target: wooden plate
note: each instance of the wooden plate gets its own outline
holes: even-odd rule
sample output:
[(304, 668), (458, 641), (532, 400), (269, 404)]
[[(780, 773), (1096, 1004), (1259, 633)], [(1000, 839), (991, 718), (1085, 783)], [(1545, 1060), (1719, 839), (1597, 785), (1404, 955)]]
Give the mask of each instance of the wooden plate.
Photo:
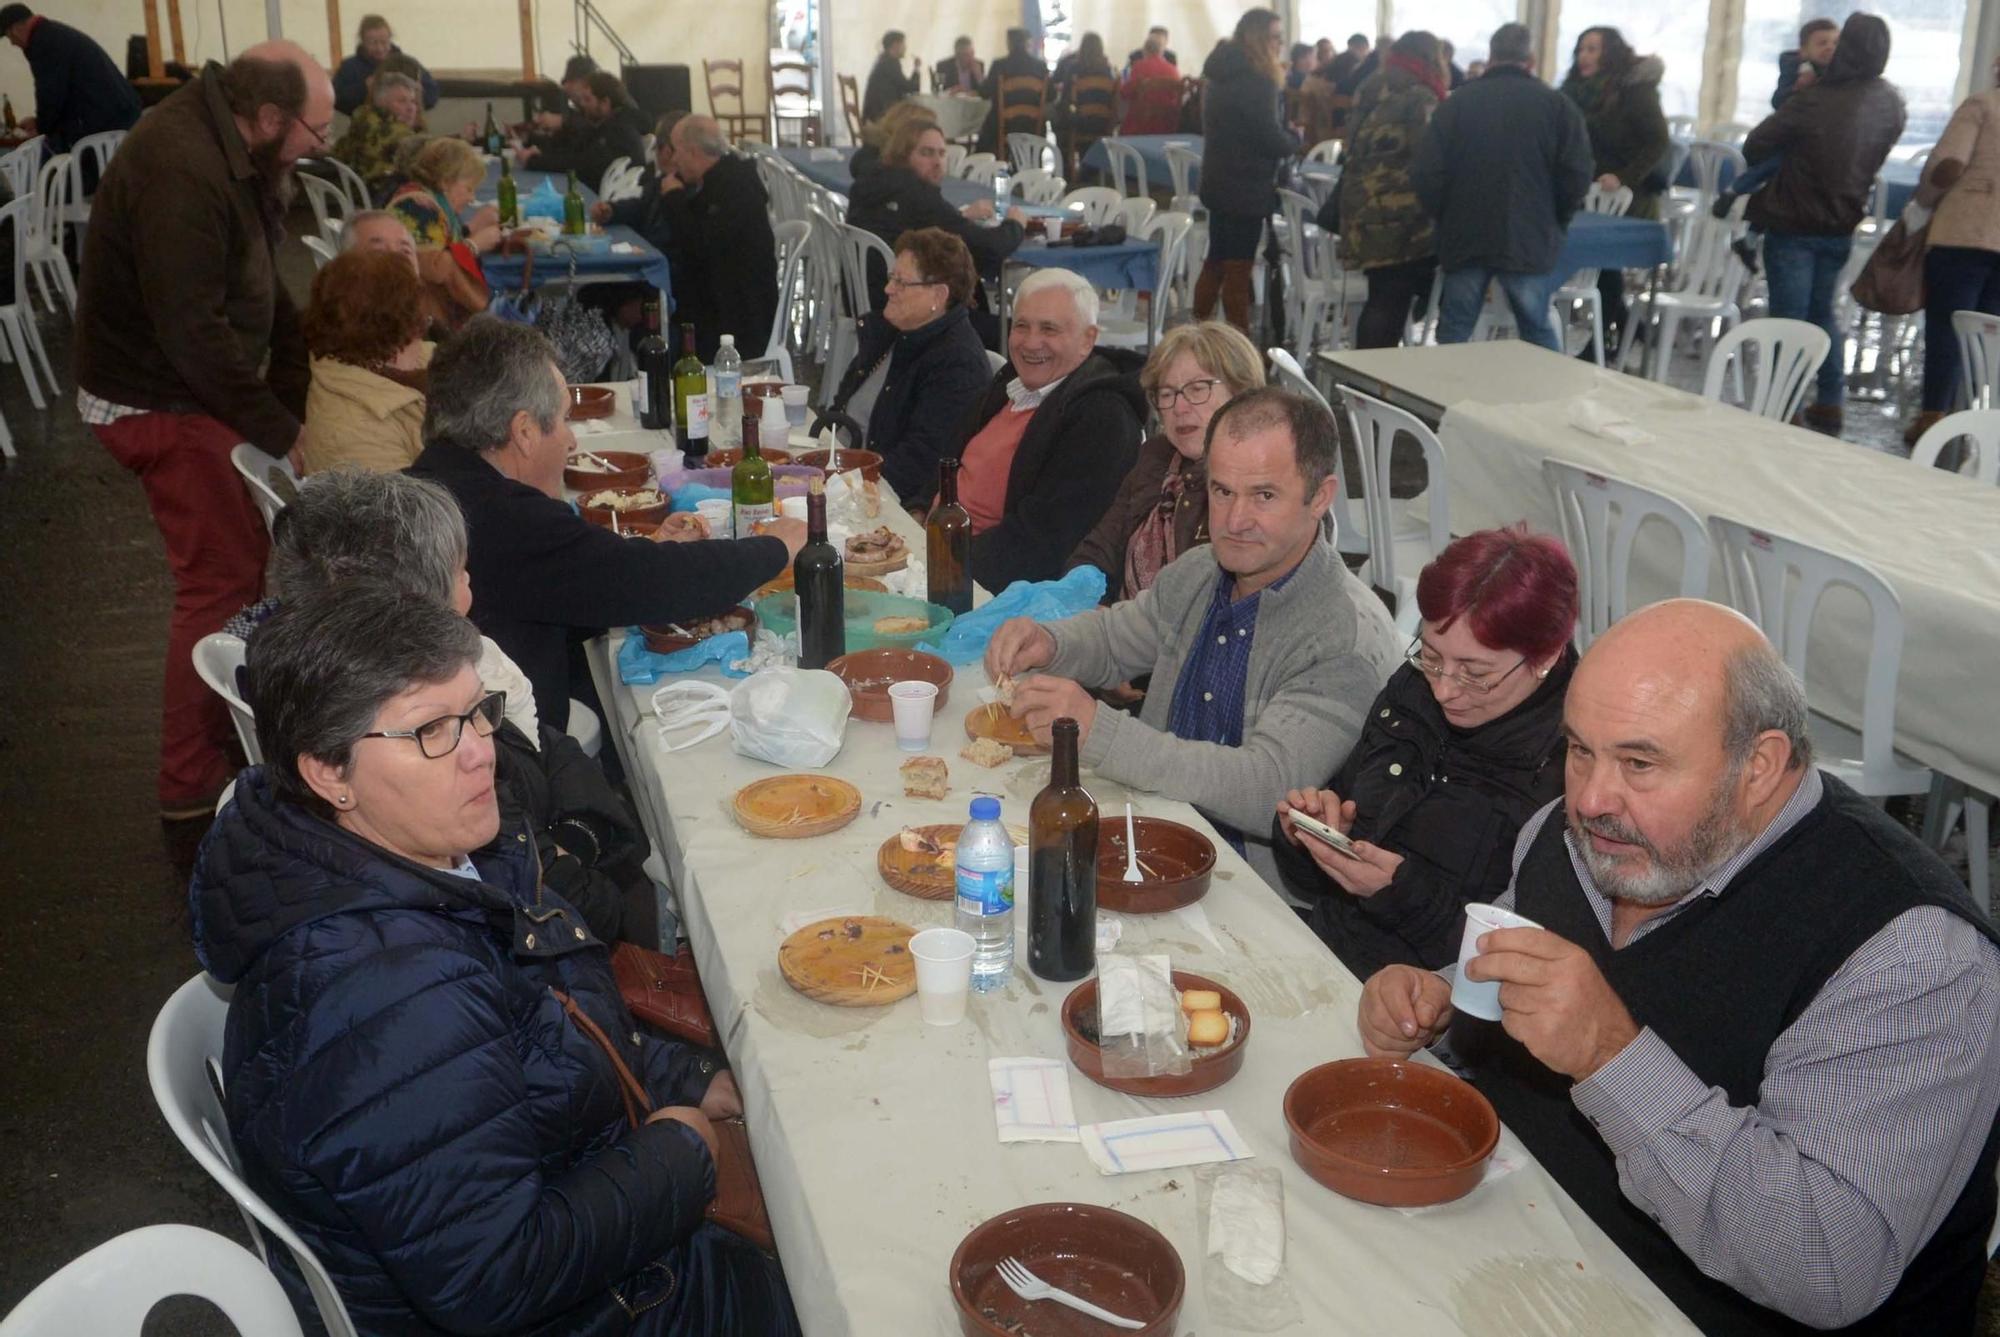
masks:
[(906, 850), (902, 844), (900, 831), (890, 836), (878, 850), (877, 867), (882, 879), (894, 889), (920, 899), (941, 900), (952, 898), (955, 890), (955, 873), (953, 855), (962, 824), (933, 824), (910, 828), (945, 848), (941, 856)]
[[(750, 597), (754, 601), (770, 594), (791, 592), (796, 588), (793, 569), (788, 566), (780, 575), (756, 590)], [(866, 576), (858, 576), (848, 572), (843, 581), (844, 589), (887, 593), (887, 586), (879, 580)]]
[(964, 727), (969, 738), (976, 739), (986, 737), (1011, 747), (1017, 755), (1044, 755), (1049, 749), (1036, 741), (1024, 722), (1011, 715), (1004, 706), (996, 702), (972, 710), (965, 716)]
[(805, 926), (785, 939), (778, 952), (780, 974), (794, 989), (815, 1000), (835, 1006), (864, 1007), (887, 1005), (910, 995), (916, 988), (915, 964), (908, 947), (914, 928), (882, 916), (835, 917)]
[(731, 802), (738, 823), (753, 834), (775, 838), (803, 838), (825, 834), (845, 826), (858, 815), (862, 802), (860, 791), (844, 780), (824, 775), (788, 774), (755, 782), (738, 791)]
[(859, 576), (878, 576), (904, 570), (908, 567), (908, 551), (903, 552), (885, 561), (867, 562), (859, 561), (843, 556), (844, 570)]

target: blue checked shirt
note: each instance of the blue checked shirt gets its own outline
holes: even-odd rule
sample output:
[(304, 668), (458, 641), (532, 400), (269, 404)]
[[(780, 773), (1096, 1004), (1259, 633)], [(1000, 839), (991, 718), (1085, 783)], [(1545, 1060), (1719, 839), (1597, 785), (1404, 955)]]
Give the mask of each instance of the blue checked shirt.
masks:
[[(2000, 959), (1991, 943), (1967, 922), (1938, 907), (1919, 907), (1897, 917), (1856, 950), (1770, 1050), (1756, 1107), (1732, 1107), (1723, 1091), (1704, 1082), (1649, 1028), (1570, 1094), (1615, 1155), (1624, 1196), (1651, 1215), (1699, 1269), (1757, 1302), (1818, 1328), (1852, 1324), (1883, 1302), (1954, 1204), (2000, 1108)], [(1813, 768), (1767, 829), (1668, 911), (1643, 922), (1633, 934), (1636, 943), (1701, 898), (1724, 896), (1737, 873), (1819, 804), (1824, 786)], [(1571, 863), (1607, 939), (1611, 941), (1613, 903), (1597, 889), (1571, 832), (1565, 836)], [(1525, 823), (1516, 847), (1515, 868), (1561, 801), (1557, 799)], [(1512, 907), (1512, 886), (1497, 904)]]

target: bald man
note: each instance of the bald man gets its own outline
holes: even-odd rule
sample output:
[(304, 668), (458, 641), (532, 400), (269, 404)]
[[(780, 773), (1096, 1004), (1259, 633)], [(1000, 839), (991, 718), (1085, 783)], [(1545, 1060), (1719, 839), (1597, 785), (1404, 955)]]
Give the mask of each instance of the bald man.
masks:
[(1595, 642), (1577, 667), (1565, 702), (1566, 794), (1527, 822), (1516, 847), (1514, 883), (1500, 902), (1544, 927), (1488, 931), (1466, 977), (1499, 982), (1500, 1022), (1452, 1014), (1448, 976), (1397, 965), (1375, 974), (1364, 988), (1358, 1026), (1369, 1052), (1400, 1056), (1441, 1039), (1544, 1167), (1695, 1323), (1708, 1333), (1775, 1334), (1814, 1328), (1901, 1334), (1972, 1333), (1994, 1211), (2000, 1067), (1992, 1058), (2000, 1012), (2000, 942), (1938, 856), (1840, 780), (1813, 768), (1803, 690), (1752, 624), (1720, 605), (1677, 599), (1632, 614)]
[(109, 452), (143, 482), (177, 586), (167, 648), (159, 798), (165, 820), (202, 817), (228, 778), (232, 732), (226, 709), (193, 673), (193, 645), (259, 596), (267, 543), (263, 525), (229, 462), (232, 447), (245, 440), (274, 460), (298, 452), (309, 370), (295, 312), (274, 264), (298, 159), (326, 151), (334, 99), (328, 74), (296, 43), (272, 42), (252, 46), (226, 68), (213, 64), (137, 122), (95, 195), (82, 266), (74, 351), (80, 413)]
[(660, 179), (657, 216), (665, 226), (672, 265), (676, 321), (694, 327), (699, 357), (712, 362), (722, 334), (730, 333), (745, 358), (760, 356), (769, 340), (777, 312), (776, 243), (763, 186), (752, 160), (734, 152), (714, 117), (690, 114), (676, 123), (671, 132), (673, 170)]

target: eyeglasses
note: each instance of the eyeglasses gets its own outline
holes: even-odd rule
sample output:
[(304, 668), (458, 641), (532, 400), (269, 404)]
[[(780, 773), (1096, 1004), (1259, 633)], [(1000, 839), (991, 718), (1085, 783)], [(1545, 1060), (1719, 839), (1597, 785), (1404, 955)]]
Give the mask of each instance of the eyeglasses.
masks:
[(915, 279), (905, 279), (898, 275), (892, 274), (886, 279), (885, 288), (898, 290), (926, 286), (933, 286), (943, 282), (937, 280)]
[(1219, 378), (1205, 378), (1190, 381), (1179, 387), (1161, 385), (1153, 393), (1153, 403), (1156, 409), (1162, 412), (1170, 411), (1178, 399), (1184, 397), (1189, 405), (1198, 406), (1207, 403), (1212, 396), (1214, 387), (1220, 383)]
[(1429, 677), (1436, 679), (1446, 678), (1470, 692), (1481, 695), (1492, 692), (1509, 676), (1527, 662), (1525, 656), (1503, 672), (1471, 675), (1461, 672), (1446, 673), (1442, 659), (1429, 654), (1418, 636), (1406, 652), (1406, 661)]
[(326, 133), (317, 129), (299, 117), (292, 117), (293, 122), (307, 130), (308, 134), (312, 136), (313, 141), (322, 149), (328, 148), (329, 144)]
[(439, 759), (449, 755), (459, 746), (465, 725), (470, 722), (479, 737), (490, 737), (496, 731), (504, 714), (506, 699), (505, 692), (493, 692), (481, 699), (471, 710), (462, 715), (450, 714), (438, 717), (408, 730), (372, 731), (360, 736), (366, 738), (409, 739), (415, 741), (426, 758)]

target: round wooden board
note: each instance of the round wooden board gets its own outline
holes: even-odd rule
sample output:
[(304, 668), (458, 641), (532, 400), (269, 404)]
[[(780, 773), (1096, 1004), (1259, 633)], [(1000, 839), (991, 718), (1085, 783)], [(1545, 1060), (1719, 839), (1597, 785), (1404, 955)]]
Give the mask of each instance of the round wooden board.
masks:
[(860, 791), (844, 780), (825, 775), (787, 774), (755, 782), (736, 792), (731, 804), (737, 821), (752, 834), (774, 838), (803, 838), (825, 834), (845, 826), (858, 815), (862, 801)]
[(969, 711), (964, 720), (965, 733), (972, 739), (987, 737), (1012, 748), (1017, 756), (1045, 754), (1049, 749), (1037, 742), (1024, 723), (1009, 713), (1006, 707), (996, 702)]
[[(795, 579), (793, 570), (788, 566), (780, 575), (756, 590), (750, 597), (752, 602), (770, 594), (794, 591)], [(888, 591), (886, 584), (872, 577), (856, 575), (850, 572), (844, 576), (843, 584), (845, 589), (883, 593)]]
[(962, 824), (935, 824), (910, 828), (931, 840), (944, 845), (945, 854), (936, 856), (907, 850), (902, 846), (900, 830), (883, 843), (878, 850), (878, 872), (889, 887), (925, 901), (950, 899), (955, 893), (955, 871), (952, 853), (962, 828)]
[(873, 562), (859, 561), (843, 556), (844, 571), (856, 576), (873, 577), (904, 570), (908, 567), (908, 553), (905, 551), (886, 561)]
[(847, 1007), (883, 1006), (909, 996), (916, 988), (915, 964), (907, 944), (916, 931), (911, 926), (880, 916), (861, 915), (826, 919), (803, 927), (784, 940), (777, 953), (781, 975), (796, 991), (825, 1004)]

